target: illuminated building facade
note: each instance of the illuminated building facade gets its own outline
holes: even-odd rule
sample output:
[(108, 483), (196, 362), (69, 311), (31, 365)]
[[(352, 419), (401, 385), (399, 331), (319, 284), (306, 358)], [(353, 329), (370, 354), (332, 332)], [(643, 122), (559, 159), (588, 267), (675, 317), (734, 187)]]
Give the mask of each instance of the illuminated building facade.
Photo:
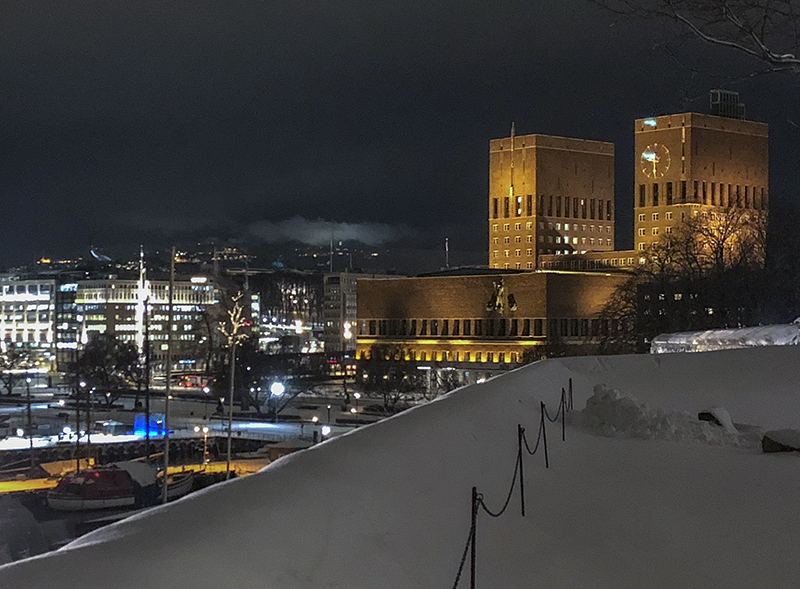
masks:
[(5, 346), (11, 345), (24, 347), (30, 351), (33, 368), (38, 371), (47, 372), (54, 366), (56, 346), (55, 328), (55, 301), (56, 281), (50, 278), (24, 279), (14, 276), (2, 276), (0, 280), (0, 341)]
[(597, 315), (614, 290), (625, 278), (617, 274), (564, 272), (509, 272), (484, 270), (398, 279), (363, 279), (358, 281), (357, 359), (367, 359), (376, 345), (401, 359), (420, 363), (435, 362), (442, 366), (503, 369), (523, 361), (554, 353), (590, 353), (596, 351), (606, 326)]
[(634, 210), (636, 251), (644, 252), (664, 235), (671, 233), (676, 224), (692, 216), (709, 215), (733, 209), (748, 211), (752, 214), (767, 214), (769, 198), (768, 159), (768, 126), (763, 123), (696, 113), (685, 113), (638, 119), (635, 123), (636, 160)]
[(511, 137), (491, 140), (489, 148), (489, 268), (538, 270), (538, 256), (545, 254), (571, 254), (592, 251), (610, 251), (614, 249), (614, 147), (612, 143), (534, 134), (515, 136), (512, 129)]

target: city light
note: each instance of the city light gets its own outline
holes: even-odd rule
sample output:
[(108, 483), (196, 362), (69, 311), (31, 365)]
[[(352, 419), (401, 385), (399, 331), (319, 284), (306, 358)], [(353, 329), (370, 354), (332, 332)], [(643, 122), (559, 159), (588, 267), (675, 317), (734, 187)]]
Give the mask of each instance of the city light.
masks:
[(269, 389), (272, 396), (279, 396), (283, 394), (285, 390), (285, 386), (280, 382), (275, 381), (271, 384)]

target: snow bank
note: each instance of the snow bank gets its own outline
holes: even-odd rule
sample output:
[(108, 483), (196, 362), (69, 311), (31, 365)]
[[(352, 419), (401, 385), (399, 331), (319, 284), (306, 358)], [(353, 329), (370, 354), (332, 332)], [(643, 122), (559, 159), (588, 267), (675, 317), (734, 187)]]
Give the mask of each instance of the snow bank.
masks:
[(783, 346), (800, 344), (800, 323), (797, 319), (794, 323), (761, 326), (733, 329), (720, 329), (692, 332), (667, 333), (659, 335), (652, 340), (650, 351), (654, 354), (685, 352), (702, 352), (761, 346)]
[(750, 431), (745, 434), (739, 434), (734, 427), (726, 410), (718, 408), (713, 411), (717, 419), (722, 419), (728, 427), (718, 425), (705, 421), (699, 421), (696, 416), (685, 412), (669, 411), (660, 408), (654, 409), (644, 403), (640, 403), (633, 395), (627, 394), (603, 384), (599, 384), (594, 386), (594, 394), (588, 399), (584, 410), (570, 414), (570, 423), (595, 434), (610, 437), (650, 440), (690, 441), (710, 444), (757, 448), (760, 444), (761, 434), (757, 431)]
[(516, 488), (507, 512), (498, 520), (479, 514), (477, 537), (477, 586), (481, 589), (540, 586), (550, 588), (641, 589), (756, 587), (763, 589), (795, 587), (800, 576), (800, 462), (795, 454), (764, 454), (747, 448), (657, 440), (659, 432), (683, 432), (674, 412), (694, 414), (707, 407), (725, 407), (736, 421), (774, 429), (799, 427), (800, 346), (652, 356), (567, 358), (536, 363), (478, 385), (463, 388), (421, 407), (280, 459), (255, 475), (217, 485), (84, 536), (60, 551), (0, 567), (0, 587), (79, 589), (163, 587), (262, 589), (298, 589), (312, 587), (371, 589), (451, 587), (469, 531), (471, 490), (476, 486), (490, 508), (498, 510), (507, 495), (516, 460), (518, 423), (535, 433), (542, 401), (555, 413), (563, 388), (573, 379), (575, 409), (584, 409), (598, 383), (638, 400), (608, 399), (614, 430), (649, 431), (646, 436), (602, 437), (570, 425), (565, 443), (560, 440), (560, 424), (548, 424), (550, 469), (545, 469), (541, 455), (525, 458), (527, 517), (520, 517)]

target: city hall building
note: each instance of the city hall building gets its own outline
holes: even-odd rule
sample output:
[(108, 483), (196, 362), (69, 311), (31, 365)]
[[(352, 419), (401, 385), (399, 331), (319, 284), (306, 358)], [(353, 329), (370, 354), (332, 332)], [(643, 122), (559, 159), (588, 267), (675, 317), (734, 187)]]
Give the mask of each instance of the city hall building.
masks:
[(651, 247), (689, 217), (710, 220), (731, 210), (764, 217), (769, 213), (768, 125), (744, 119), (744, 108), (735, 92), (711, 91), (711, 114), (685, 113), (644, 118), (635, 120), (635, 182), (632, 193), (634, 216), (634, 250), (615, 250), (614, 145), (606, 142), (533, 134), (500, 138), (489, 141), (488, 234), (488, 267), (393, 280), (360, 279), (357, 288), (357, 359), (367, 359), (374, 350), (411, 362), (433, 362), (443, 366), (509, 367), (542, 356), (596, 353), (603, 334), (614, 326), (605, 325), (600, 314), (615, 290), (637, 266), (645, 263)]
[(601, 337), (608, 328), (598, 316), (604, 304), (625, 277), (619, 274), (558, 272), (515, 272), (477, 269), (401, 279), (362, 279), (358, 281), (357, 359), (368, 359), (375, 350), (396, 355), (395, 359), (416, 362), (434, 362), (446, 365), (503, 368), (546, 355), (551, 350), (563, 353), (587, 353), (597, 350)]

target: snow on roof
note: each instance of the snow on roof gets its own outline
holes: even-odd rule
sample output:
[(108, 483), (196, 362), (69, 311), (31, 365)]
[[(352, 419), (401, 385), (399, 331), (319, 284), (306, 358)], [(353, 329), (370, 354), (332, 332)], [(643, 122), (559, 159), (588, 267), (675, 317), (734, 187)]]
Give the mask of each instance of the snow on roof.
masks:
[(790, 324), (783, 324), (731, 329), (720, 329), (703, 331), (662, 334), (654, 338), (651, 343), (651, 353), (694, 352), (763, 346), (775, 346), (798, 345), (800, 341), (800, 324), (794, 322)]
[[(0, 587), (79, 589), (160, 587), (288, 589), (314, 587), (381, 588), (452, 587), (470, 527), (471, 488), (475, 485), (491, 509), (498, 509), (506, 497), (516, 461), (518, 423), (535, 433), (542, 400), (554, 411), (568, 379), (573, 377), (575, 409), (583, 409), (596, 384), (604, 384), (649, 405), (647, 416), (681, 410), (692, 413), (711, 407), (726, 407), (735, 423), (755, 424), (767, 428), (798, 428), (800, 416), (800, 347), (772, 347), (708, 353), (555, 359), (536, 363), (480, 384), (460, 389), (433, 402), (289, 456), (248, 477), (220, 484), (86, 535), (58, 552), (0, 567)], [(480, 512), (477, 525), (477, 586), (566, 588), (791, 587), (800, 579), (800, 515), (796, 456), (765, 455), (745, 448), (686, 442), (607, 438), (570, 427), (562, 444), (557, 423), (548, 432), (550, 468), (545, 470), (541, 455), (525, 458), (527, 517), (520, 517), (516, 490), (506, 513), (495, 520)]]

